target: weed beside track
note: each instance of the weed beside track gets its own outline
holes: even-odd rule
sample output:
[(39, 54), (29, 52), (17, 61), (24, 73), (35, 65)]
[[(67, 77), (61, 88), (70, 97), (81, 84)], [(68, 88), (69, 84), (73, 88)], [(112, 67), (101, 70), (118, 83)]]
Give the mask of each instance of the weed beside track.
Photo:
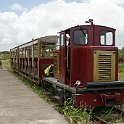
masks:
[(68, 99), (65, 101), (63, 106), (60, 106), (58, 102), (59, 101), (55, 101), (52, 95), (52, 94), (49, 93), (47, 89), (43, 89), (39, 84), (39, 86), (35, 84), (21, 76), (19, 76), (19, 79), (23, 81), (23, 83), (29, 87), (31, 89), (33, 89), (31, 90), (40, 96), (40, 97), (44, 99), (54, 107), (60, 114), (64, 115), (65, 118), (72, 124), (91, 124), (91, 119), (90, 121), (91, 116), (91, 112), (88, 112), (86, 108), (85, 109), (81, 108), (80, 109), (75, 107), (74, 104), (73, 100), (72, 99)]
[[(19, 79), (20, 81), (21, 79), (23, 83), (28, 86), (31, 90), (37, 94), (42, 98), (46, 100), (48, 102), (60, 113), (72, 124), (93, 124), (95, 123), (91, 121), (92, 114), (92, 110), (89, 111), (85, 108), (76, 108), (74, 105), (73, 99), (68, 99), (65, 101), (63, 106), (59, 106), (59, 105), (53, 98), (51, 94), (46, 88), (46, 90), (42, 88), (43, 87), (37, 85), (21, 76), (20, 76), (13, 72), (10, 68), (9, 60), (5, 61), (3, 61), (3, 66), (7, 68), (7, 69), (15, 74)], [(121, 124), (119, 123), (123, 124), (123, 120), (122, 120), (121, 116), (118, 115), (114, 113), (110, 110), (111, 111), (102, 111), (98, 113), (97, 113), (99, 117), (109, 122), (111, 122), (115, 124)], [(124, 77), (121, 75), (124, 75), (124, 73), (122, 73), (118, 74), (122, 76), (121, 79), (124, 79)]]

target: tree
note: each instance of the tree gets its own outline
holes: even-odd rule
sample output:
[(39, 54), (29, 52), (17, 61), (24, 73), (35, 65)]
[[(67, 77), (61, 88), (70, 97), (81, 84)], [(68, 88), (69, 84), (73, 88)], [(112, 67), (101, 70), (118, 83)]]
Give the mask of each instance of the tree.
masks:
[(119, 63), (124, 63), (124, 47), (121, 49), (119, 49), (118, 55), (119, 53), (118, 58)]

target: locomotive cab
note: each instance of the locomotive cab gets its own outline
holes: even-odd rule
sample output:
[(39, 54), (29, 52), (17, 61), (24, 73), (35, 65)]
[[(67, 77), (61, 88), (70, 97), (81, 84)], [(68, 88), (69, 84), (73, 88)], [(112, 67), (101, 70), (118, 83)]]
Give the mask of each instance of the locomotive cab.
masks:
[(102, 81), (102, 82), (119, 80), (118, 79), (117, 73), (118, 74), (117, 60), (117, 47), (115, 47), (115, 29), (110, 28), (91, 24), (92, 25), (84, 25), (73, 27), (64, 31), (63, 30), (60, 34), (60, 71), (59, 69), (60, 75), (60, 81), (66, 84), (73, 86), (77, 80), (80, 81), (81, 85), (84, 85), (88, 82), (97, 82)]
[[(91, 25), (79, 25), (65, 30), (60, 32), (60, 57), (59, 74), (59, 78), (60, 82), (68, 85), (72, 87), (76, 87), (78, 95), (76, 98), (77, 106), (80, 106), (80, 103), (87, 106), (95, 106), (93, 107), (108, 105), (106, 106), (117, 104), (122, 104), (123, 102), (123, 94), (122, 89), (124, 89), (124, 83), (119, 81), (118, 80), (118, 49), (115, 45), (115, 29), (108, 27), (93, 24), (92, 20), (89, 21), (91, 21)], [(96, 92), (98, 93), (96, 96)]]

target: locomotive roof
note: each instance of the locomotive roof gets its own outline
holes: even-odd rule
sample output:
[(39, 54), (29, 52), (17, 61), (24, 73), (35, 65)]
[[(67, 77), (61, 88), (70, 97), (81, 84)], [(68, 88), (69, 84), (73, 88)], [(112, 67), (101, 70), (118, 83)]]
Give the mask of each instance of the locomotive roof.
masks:
[(64, 32), (71, 29), (78, 27), (80, 27), (81, 26), (81, 27), (85, 26), (89, 27), (92, 26), (99, 27), (103, 27), (107, 28), (111, 30), (116, 30), (116, 29), (109, 27), (101, 25), (97, 25), (93, 24), (93, 25), (79, 25), (68, 28), (59, 32), (59, 33)]

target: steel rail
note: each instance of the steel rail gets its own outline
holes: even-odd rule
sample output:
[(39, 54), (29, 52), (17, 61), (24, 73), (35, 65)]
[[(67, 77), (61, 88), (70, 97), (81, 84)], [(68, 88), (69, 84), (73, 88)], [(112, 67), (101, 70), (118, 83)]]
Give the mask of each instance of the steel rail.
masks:
[[(112, 122), (108, 122), (98, 116), (94, 114), (92, 116), (92, 121), (96, 123), (97, 124), (112, 124)], [(124, 109), (120, 107), (112, 107), (111, 109), (112, 111), (121, 115), (124, 120)]]
[(115, 111), (121, 115), (123, 119), (124, 117), (124, 109), (116, 107), (113, 107), (113, 111)]
[(92, 115), (92, 121), (97, 124), (113, 124), (110, 122), (108, 122), (95, 115)]

